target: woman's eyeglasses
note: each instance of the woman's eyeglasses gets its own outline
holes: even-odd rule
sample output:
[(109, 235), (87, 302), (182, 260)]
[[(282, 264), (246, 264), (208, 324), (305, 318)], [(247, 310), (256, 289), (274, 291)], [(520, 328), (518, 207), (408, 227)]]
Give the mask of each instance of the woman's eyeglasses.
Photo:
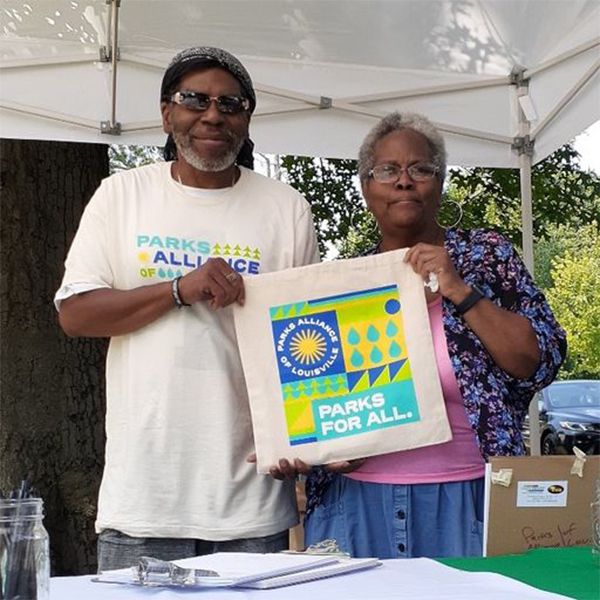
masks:
[(207, 111), (213, 101), (215, 102), (219, 112), (226, 114), (236, 114), (248, 110), (250, 106), (250, 101), (242, 96), (230, 95), (225, 95), (213, 97), (206, 94), (192, 91), (178, 91), (171, 96), (170, 101), (195, 111)]
[(418, 182), (431, 180), (435, 177), (439, 169), (437, 166), (429, 163), (417, 163), (404, 168), (394, 164), (384, 164), (376, 166), (368, 172), (368, 176), (380, 183), (386, 183), (395, 184), (400, 178), (403, 172), (406, 172), (411, 179)]

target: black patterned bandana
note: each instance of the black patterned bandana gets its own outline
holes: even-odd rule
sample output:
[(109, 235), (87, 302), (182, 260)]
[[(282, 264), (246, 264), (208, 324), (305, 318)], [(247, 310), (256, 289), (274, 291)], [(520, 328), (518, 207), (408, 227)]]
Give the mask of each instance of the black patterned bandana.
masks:
[(161, 88), (161, 100), (168, 99), (176, 90), (177, 85), (184, 75), (192, 71), (217, 66), (230, 72), (240, 83), (243, 93), (250, 101), (250, 113), (254, 111), (256, 104), (256, 97), (252, 81), (248, 72), (237, 58), (223, 49), (206, 46), (200, 46), (181, 51), (171, 61), (163, 77)]
[[(185, 75), (191, 72), (207, 68), (218, 67), (228, 71), (239, 82), (242, 89), (242, 93), (250, 102), (249, 113), (253, 112), (256, 106), (256, 96), (251, 78), (247, 70), (237, 58), (223, 49), (207, 46), (201, 46), (184, 50), (175, 55), (164, 74), (161, 86), (161, 101), (168, 101)], [(241, 149), (237, 159), (235, 163), (253, 169), (253, 158), (252, 154), (253, 144), (251, 140), (247, 139)], [(177, 158), (177, 150), (171, 136), (169, 134), (164, 150), (165, 160), (173, 160)]]

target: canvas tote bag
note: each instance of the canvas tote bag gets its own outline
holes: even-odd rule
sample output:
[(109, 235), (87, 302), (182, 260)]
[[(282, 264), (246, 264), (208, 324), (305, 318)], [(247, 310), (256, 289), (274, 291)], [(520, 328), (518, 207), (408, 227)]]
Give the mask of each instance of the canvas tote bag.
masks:
[(249, 397), (257, 459), (258, 472), (265, 473), (282, 458), (299, 458), (312, 465), (370, 456), (446, 442), (451, 436), (435, 359), (422, 278), (403, 259), (406, 249), (359, 258), (329, 262), (245, 278), (246, 299), (244, 307), (234, 307), (235, 325)]

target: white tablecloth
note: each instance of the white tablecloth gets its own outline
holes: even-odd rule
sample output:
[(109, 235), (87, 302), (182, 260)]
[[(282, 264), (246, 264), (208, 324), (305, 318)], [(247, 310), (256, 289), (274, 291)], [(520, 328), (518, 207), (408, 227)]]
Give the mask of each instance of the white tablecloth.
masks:
[(188, 589), (146, 588), (93, 582), (91, 576), (52, 578), (50, 600), (139, 600), (143, 598), (150, 600), (196, 599), (203, 600), (425, 600), (569, 600), (564, 596), (542, 591), (517, 581), (498, 574), (460, 571), (428, 559), (400, 559), (384, 561), (382, 566), (359, 572), (272, 590), (216, 589), (192, 590)]

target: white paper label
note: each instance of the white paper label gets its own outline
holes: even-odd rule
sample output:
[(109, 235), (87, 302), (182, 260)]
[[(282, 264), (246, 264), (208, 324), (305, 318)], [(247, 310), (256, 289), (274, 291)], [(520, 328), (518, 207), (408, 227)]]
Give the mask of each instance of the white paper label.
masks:
[(564, 507), (567, 505), (568, 481), (519, 481), (517, 491), (517, 507)]

